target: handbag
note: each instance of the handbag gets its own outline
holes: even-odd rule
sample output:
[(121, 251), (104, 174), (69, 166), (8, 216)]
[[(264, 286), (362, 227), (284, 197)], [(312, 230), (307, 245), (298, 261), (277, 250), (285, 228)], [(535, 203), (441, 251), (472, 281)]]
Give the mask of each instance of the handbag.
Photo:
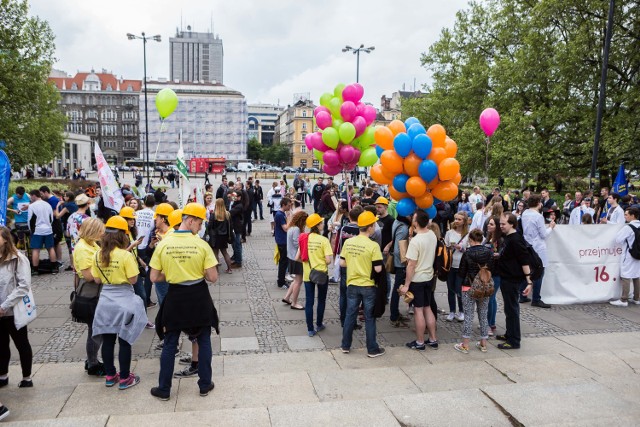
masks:
[(72, 294), (71, 308), (72, 320), (79, 323), (92, 323), (98, 303), (102, 285), (92, 281), (87, 281), (84, 279), (80, 279), (80, 282), (76, 289)]
[(309, 280), (317, 285), (327, 285), (329, 280), (329, 277), (327, 272), (323, 272), (315, 269), (311, 266), (311, 260), (309, 255), (309, 263), (311, 267), (310, 273), (309, 276)]
[(406, 264), (408, 260), (407, 261), (406, 253), (407, 255), (409, 241), (406, 239), (402, 240), (398, 242), (400, 254), (400, 259), (401, 263)]
[(385, 268), (388, 274), (395, 274), (396, 272), (394, 260), (394, 252), (393, 250), (395, 246), (395, 242), (397, 235), (398, 230), (398, 226), (395, 231), (392, 239), (390, 249), (391, 247), (391, 249), (388, 254), (385, 261)]

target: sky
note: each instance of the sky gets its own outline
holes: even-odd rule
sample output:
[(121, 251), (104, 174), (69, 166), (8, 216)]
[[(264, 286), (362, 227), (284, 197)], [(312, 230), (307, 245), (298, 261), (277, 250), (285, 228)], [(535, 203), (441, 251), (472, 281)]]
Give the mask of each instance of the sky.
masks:
[(308, 93), (317, 104), (322, 93), (330, 91), (339, 83), (349, 84), (356, 81), (356, 55), (341, 52), (345, 45), (375, 47), (373, 53), (360, 53), (360, 82), (365, 88), (364, 100), (379, 108), (381, 95), (391, 96), (397, 90), (418, 90), (431, 79), (429, 73), (420, 63), (420, 56), (437, 40), (442, 29), (453, 26), (457, 12), (467, 7), (467, 0), (366, 0), (326, 0), (320, 1), (298, 0), (112, 0), (108, 2), (91, 0), (30, 0), (30, 13), (48, 21), (56, 37), (56, 68), (71, 74), (81, 71), (105, 69), (125, 78), (143, 79), (142, 40), (128, 41), (126, 33), (162, 35), (162, 43), (150, 41), (147, 45), (147, 75), (153, 78), (169, 76), (169, 37), (175, 36), (176, 28), (191, 26), (193, 31), (205, 32), (211, 29), (224, 41), (224, 85), (243, 92), (248, 103), (291, 104), (295, 93)]

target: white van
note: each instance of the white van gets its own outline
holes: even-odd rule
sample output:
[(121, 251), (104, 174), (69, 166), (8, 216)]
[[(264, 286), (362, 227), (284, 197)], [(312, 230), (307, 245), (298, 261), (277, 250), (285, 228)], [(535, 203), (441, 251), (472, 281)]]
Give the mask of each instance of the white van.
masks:
[(254, 170), (255, 170), (255, 166), (251, 163), (245, 162), (239, 162), (237, 167), (239, 172), (250, 172)]

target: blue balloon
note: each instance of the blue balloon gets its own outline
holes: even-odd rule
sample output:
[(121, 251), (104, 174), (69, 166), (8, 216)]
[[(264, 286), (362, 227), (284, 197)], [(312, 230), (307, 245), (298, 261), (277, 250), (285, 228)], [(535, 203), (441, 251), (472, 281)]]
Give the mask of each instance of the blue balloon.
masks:
[(406, 184), (408, 180), (410, 177), (406, 174), (398, 174), (393, 180), (393, 187), (398, 191), (403, 193), (406, 192)]
[(430, 219), (436, 218), (435, 217), (437, 213), (437, 210), (434, 203), (432, 206), (424, 210), (429, 216)]
[(433, 205), (431, 206), (435, 206), (442, 202), (441, 200), (435, 197), (433, 197)]
[(398, 215), (403, 216), (409, 216), (415, 212), (417, 206), (412, 198), (405, 198), (397, 202), (396, 209)]
[(419, 167), (419, 174), (422, 179), (427, 183), (431, 182), (437, 176), (438, 172), (438, 168), (435, 162), (431, 160), (424, 160)]
[(425, 159), (428, 157), (432, 149), (432, 142), (429, 136), (425, 134), (419, 134), (413, 139), (412, 144), (412, 148), (415, 154), (419, 156), (420, 158)]
[(412, 140), (417, 136), (421, 134), (426, 134), (426, 129), (419, 123), (414, 123), (407, 129), (407, 133), (411, 139)]
[(376, 144), (375, 149), (376, 153), (378, 157), (379, 159), (384, 150), (383, 148), (377, 145)]
[(412, 141), (410, 137), (405, 133), (403, 132), (396, 135), (394, 139), (394, 148), (397, 154), (404, 158), (410, 154), (412, 147)]
[(415, 117), (410, 117), (405, 120), (405, 126), (407, 129), (412, 125), (416, 123), (420, 124), (420, 120)]

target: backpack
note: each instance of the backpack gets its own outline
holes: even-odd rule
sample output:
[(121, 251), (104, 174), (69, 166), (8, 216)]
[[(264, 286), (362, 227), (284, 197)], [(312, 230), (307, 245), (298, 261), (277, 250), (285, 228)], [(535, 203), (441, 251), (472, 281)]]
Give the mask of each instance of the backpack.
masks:
[(482, 266), (478, 264), (479, 270), (473, 280), (471, 284), (471, 289), (469, 290), (469, 294), (472, 298), (479, 299), (492, 296), (494, 292), (494, 282), (492, 276), (492, 274), (487, 265), (482, 265)]
[(543, 263), (541, 259), (533, 247), (525, 240), (524, 240), (527, 250), (529, 254), (530, 261), (529, 265), (530, 269), (531, 280), (537, 280), (541, 278), (544, 272), (544, 268)]
[(633, 244), (629, 247), (628, 242), (627, 244), (629, 251), (630, 255), (635, 259), (640, 260), (640, 228), (634, 227), (633, 225), (629, 224), (629, 225), (632, 229), (634, 233), (635, 237)]
[(440, 238), (437, 242), (436, 252), (433, 265), (434, 271), (438, 279), (442, 281), (446, 281), (450, 270), (452, 265), (452, 250), (445, 244), (444, 239)]
[(326, 214), (327, 213), (324, 204), (321, 199), (321, 201), (318, 204), (318, 206), (317, 211), (318, 215), (322, 216)]

